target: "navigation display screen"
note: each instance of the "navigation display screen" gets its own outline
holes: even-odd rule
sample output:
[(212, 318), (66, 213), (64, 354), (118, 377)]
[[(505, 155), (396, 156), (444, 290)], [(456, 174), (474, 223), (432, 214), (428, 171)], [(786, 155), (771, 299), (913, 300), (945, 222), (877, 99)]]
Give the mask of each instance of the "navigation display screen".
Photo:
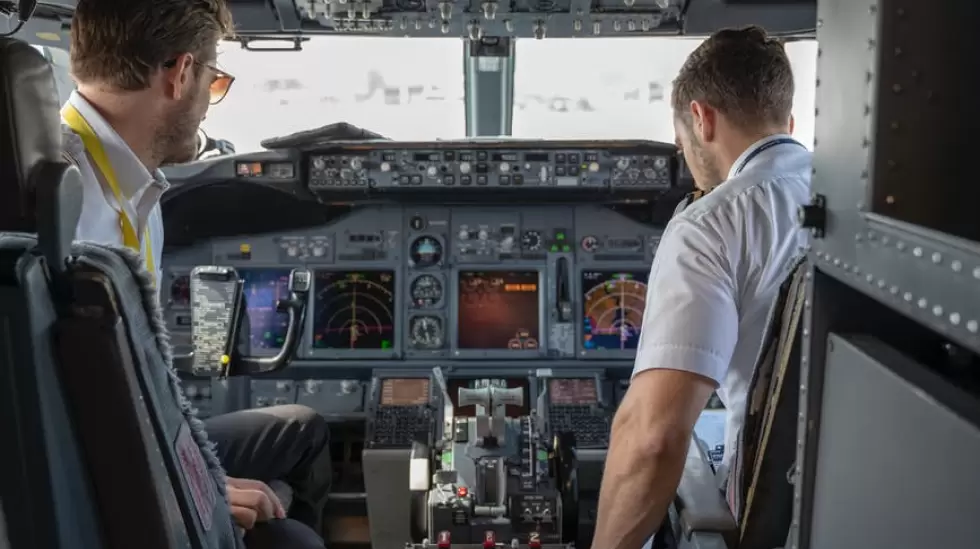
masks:
[(648, 271), (583, 271), (582, 276), (583, 328), (582, 345), (585, 350), (635, 350), (638, 345), (646, 299)]
[(386, 350), (393, 347), (395, 323), (394, 301), (395, 276), (393, 271), (383, 270), (351, 271), (317, 270), (314, 276), (315, 301), (314, 306), (313, 349)]
[(426, 378), (404, 378), (402, 379), (385, 379), (382, 384), (381, 401), (381, 406), (407, 406), (424, 405), (428, 403), (429, 399), (429, 380)]
[(539, 317), (540, 307), (538, 271), (463, 271), (459, 273), (458, 290), (458, 348), (470, 350), (534, 350), (539, 348)]
[(597, 393), (595, 379), (553, 379), (549, 381), (549, 391), (548, 389), (550, 403), (554, 405), (591, 405), (597, 403)]
[(237, 270), (243, 282), (243, 289), (249, 324), (249, 337), (251, 349), (279, 349), (283, 345), (288, 326), (288, 314), (276, 312), (277, 300), (289, 298), (288, 285), (291, 269), (265, 269), (243, 268)]

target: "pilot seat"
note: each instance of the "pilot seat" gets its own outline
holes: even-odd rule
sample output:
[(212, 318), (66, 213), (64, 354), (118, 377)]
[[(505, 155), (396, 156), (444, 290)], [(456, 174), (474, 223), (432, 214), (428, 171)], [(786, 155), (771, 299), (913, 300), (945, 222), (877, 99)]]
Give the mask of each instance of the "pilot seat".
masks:
[(77, 168), (62, 161), (59, 108), (52, 68), (37, 50), (19, 40), (0, 38), (0, 97), (2, 101), (0, 140), (0, 299), (0, 373), (0, 432), (6, 443), (0, 489), (12, 549), (184, 548), (231, 549), (241, 546), (241, 538), (233, 524), (224, 492), (224, 474), (200, 424), (180, 389), (154, 288), (138, 257), (129, 251), (72, 241), (80, 212), (81, 183)]

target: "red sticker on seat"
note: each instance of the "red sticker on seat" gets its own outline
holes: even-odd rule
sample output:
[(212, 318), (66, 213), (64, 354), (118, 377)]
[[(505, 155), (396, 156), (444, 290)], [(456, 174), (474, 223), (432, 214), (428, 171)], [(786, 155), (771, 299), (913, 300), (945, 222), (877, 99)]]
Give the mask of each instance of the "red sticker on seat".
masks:
[(216, 502), (217, 493), (214, 480), (209, 471), (200, 448), (193, 437), (188, 424), (184, 423), (181, 428), (177, 438), (175, 448), (185, 481), (189, 488), (203, 528), (206, 532), (212, 528), (213, 512)]

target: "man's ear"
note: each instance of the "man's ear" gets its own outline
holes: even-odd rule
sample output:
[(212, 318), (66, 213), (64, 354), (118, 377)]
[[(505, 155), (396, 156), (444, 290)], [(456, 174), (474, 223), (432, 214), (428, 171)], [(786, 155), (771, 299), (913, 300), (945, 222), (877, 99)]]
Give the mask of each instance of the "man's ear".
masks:
[(698, 138), (701, 143), (707, 143), (713, 141), (716, 133), (717, 115), (717, 111), (705, 103), (697, 101), (691, 101), (689, 106), (692, 120), (692, 133)]
[(189, 53), (184, 53), (179, 56), (170, 64), (165, 67), (162, 72), (162, 76), (166, 93), (170, 99), (177, 100), (181, 99), (186, 86), (192, 78), (192, 71), (194, 71), (194, 56)]
[(795, 130), (795, 116), (791, 113), (789, 120), (789, 132), (792, 136)]

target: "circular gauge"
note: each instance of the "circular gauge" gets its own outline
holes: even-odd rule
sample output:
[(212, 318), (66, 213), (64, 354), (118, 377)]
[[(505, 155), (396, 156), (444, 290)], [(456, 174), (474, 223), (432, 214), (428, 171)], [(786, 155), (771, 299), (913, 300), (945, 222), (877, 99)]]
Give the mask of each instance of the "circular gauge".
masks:
[(442, 257), (443, 251), (442, 245), (439, 241), (432, 237), (426, 236), (422, 236), (413, 241), (410, 248), (410, 258), (414, 266), (421, 268), (430, 267), (438, 264)]
[(418, 307), (433, 307), (441, 301), (443, 294), (443, 289), (442, 282), (434, 276), (430, 275), (422, 275), (414, 280), (411, 285), (410, 291), (413, 303)]
[(541, 237), (539, 232), (535, 231), (525, 231), (522, 236), (521, 241), (522, 249), (530, 251), (535, 251), (539, 249), (541, 245)]
[(190, 294), (189, 275), (175, 276), (170, 287), (170, 301), (173, 306), (185, 307), (190, 305)]
[(420, 316), (412, 319), (410, 327), (410, 343), (413, 348), (427, 350), (442, 349), (444, 340), (442, 322), (440, 318), (429, 316)]

